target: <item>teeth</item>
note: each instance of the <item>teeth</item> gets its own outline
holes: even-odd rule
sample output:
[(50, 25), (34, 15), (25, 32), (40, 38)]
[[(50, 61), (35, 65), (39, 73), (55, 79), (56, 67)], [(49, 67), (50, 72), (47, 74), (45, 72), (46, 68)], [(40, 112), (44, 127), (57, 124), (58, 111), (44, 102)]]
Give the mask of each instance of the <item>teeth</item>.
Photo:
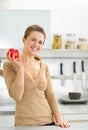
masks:
[(37, 51), (37, 49), (36, 48), (32, 48), (32, 50)]

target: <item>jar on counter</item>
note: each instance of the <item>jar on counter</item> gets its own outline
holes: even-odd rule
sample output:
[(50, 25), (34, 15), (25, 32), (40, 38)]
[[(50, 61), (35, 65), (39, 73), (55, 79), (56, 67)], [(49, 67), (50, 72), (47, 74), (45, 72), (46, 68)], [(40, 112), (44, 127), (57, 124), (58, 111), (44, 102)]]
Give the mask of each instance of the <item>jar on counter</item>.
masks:
[(87, 39), (85, 38), (79, 38), (78, 42), (77, 49), (84, 49), (84, 50), (88, 49)]
[(55, 49), (62, 49), (62, 36), (57, 34), (58, 35), (54, 35), (53, 38), (53, 43), (52, 48)]
[(66, 36), (66, 40), (65, 49), (75, 49), (75, 34), (67, 33)]

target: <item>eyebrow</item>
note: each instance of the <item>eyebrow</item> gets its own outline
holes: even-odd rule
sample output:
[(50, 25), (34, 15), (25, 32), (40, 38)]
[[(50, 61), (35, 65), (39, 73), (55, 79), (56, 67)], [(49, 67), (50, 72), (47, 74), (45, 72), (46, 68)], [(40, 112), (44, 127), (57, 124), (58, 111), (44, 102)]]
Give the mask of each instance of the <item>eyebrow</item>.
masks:
[(42, 40), (38, 40), (38, 39), (34, 37), (29, 37), (35, 39), (39, 41), (42, 41), (44, 44), (44, 41)]

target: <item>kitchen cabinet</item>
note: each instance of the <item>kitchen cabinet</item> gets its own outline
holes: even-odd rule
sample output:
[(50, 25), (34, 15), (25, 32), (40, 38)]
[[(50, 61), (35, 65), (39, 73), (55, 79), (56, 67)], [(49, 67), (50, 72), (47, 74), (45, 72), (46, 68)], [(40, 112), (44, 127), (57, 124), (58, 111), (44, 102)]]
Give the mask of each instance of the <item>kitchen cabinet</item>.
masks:
[(14, 115), (0, 115), (0, 126), (14, 126)]
[(0, 126), (14, 126), (14, 120), (15, 118), (14, 119), (15, 115), (15, 104), (7, 104), (3, 103), (5, 104), (0, 103)]
[(74, 105), (76, 104), (72, 105), (74, 104), (70, 105), (72, 104), (67, 105), (65, 104), (66, 105), (63, 104), (58, 105), (60, 106), (60, 111), (62, 115), (62, 119), (65, 121), (71, 122), (75, 123), (73, 122), (83, 122), (81, 123), (86, 122), (88, 123), (88, 103), (86, 104), (78, 104)]
[[(88, 125), (88, 103), (86, 104), (81, 104), (77, 105), (79, 104), (74, 105), (70, 105), (70, 104), (68, 105), (64, 104), (66, 105), (60, 103), (59, 101), (59, 109), (62, 116), (63, 121), (68, 121), (72, 123), (87, 123)], [(15, 109), (15, 105), (0, 105), (0, 126), (14, 126)]]

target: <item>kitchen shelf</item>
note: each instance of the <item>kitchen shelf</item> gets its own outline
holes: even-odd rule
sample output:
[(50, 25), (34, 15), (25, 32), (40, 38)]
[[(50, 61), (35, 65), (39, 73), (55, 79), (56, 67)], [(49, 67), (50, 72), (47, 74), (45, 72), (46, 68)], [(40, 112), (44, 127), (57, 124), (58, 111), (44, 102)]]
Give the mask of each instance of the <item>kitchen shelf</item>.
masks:
[[(88, 50), (73, 49), (72, 50), (70, 49), (71, 50), (67, 49), (42, 49), (44, 50), (40, 51), (39, 56), (44, 59), (67, 59), (65, 58), (70, 59), (74, 58), (77, 59), (88, 59)], [(6, 49), (0, 48), (0, 59), (5, 59), (6, 57), (6, 53), (8, 49), (9, 48)], [(20, 48), (17, 49), (21, 52), (23, 50)]]
[[(73, 80), (74, 79), (74, 75), (63, 75), (63, 79), (65, 80), (69, 79)], [(62, 79), (61, 75), (58, 75), (54, 76), (56, 75), (51, 75), (51, 78), (54, 79)], [(81, 75), (77, 75), (77, 80), (82, 80), (82, 76)], [(88, 75), (86, 75), (86, 81), (88, 79)]]
[(73, 59), (71, 58), (75, 59), (73, 58), (78, 59), (88, 59), (88, 50), (78, 50), (80, 49), (68, 50), (69, 49), (65, 50), (67, 49), (62, 50), (58, 49), (43, 49), (39, 54), (40, 57), (46, 59)]
[[(63, 76), (64, 81), (65, 80), (69, 79), (70, 80), (74, 80), (74, 76), (72, 75), (66, 75), (60, 76), (62, 75), (58, 75), (54, 76), (56, 75), (51, 75), (51, 78), (57, 80), (61, 79), (59, 80), (61, 80)], [(77, 80), (82, 80), (82, 78), (79, 74), (77, 77)], [(86, 77), (86, 80), (88, 80), (88, 74)], [(3, 73), (1, 76), (0, 74), (0, 77), (3, 77)]]

